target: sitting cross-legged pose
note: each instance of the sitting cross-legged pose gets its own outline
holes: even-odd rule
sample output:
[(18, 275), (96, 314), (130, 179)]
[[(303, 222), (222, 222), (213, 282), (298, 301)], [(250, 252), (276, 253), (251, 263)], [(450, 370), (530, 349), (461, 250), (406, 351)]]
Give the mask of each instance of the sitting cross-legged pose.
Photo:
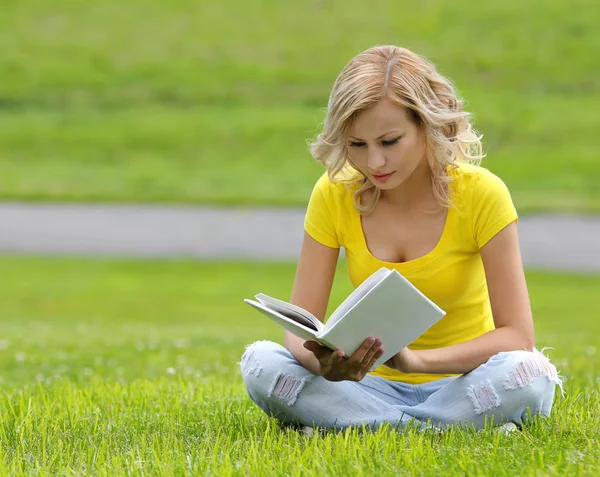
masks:
[(440, 321), (386, 363), (368, 372), (382, 353), (381, 337), (371, 336), (348, 358), (341, 350), (331, 351), (315, 342), (303, 340), (286, 331), (283, 346), (266, 340), (249, 345), (241, 359), (241, 371), (249, 396), (261, 409), (285, 423), (333, 429), (355, 426), (403, 425), (410, 422), (423, 426), (467, 425), (481, 428), (488, 424), (521, 423), (530, 415), (549, 415), (560, 379), (555, 366), (535, 347), (533, 321), (518, 241), (516, 210), (504, 182), (479, 164), (483, 156), (480, 136), (474, 130), (453, 85), (429, 61), (406, 49), (394, 46), (377, 46), (360, 53), (345, 66), (332, 88), (323, 129), (311, 146), (312, 155), (327, 168), (312, 190), (305, 217), (305, 233), (290, 302), (305, 308), (324, 321), (340, 250), (344, 246), (350, 280), (356, 287), (380, 267), (394, 268), (447, 313)]

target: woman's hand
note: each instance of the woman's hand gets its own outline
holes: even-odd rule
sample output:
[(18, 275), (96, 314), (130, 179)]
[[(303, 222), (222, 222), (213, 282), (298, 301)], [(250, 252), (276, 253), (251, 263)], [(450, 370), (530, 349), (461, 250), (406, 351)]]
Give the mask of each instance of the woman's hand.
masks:
[(330, 381), (343, 381), (345, 380), (358, 381), (362, 380), (377, 360), (384, 352), (381, 339), (378, 338), (368, 337), (361, 345), (349, 358), (345, 358), (342, 350), (331, 351), (331, 350), (314, 341), (306, 341), (303, 346), (314, 353), (320, 364), (321, 374), (324, 378)]

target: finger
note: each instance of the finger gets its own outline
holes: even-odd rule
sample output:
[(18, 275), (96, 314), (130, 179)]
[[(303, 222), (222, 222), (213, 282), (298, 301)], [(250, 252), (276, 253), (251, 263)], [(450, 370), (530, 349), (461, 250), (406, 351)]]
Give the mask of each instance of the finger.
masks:
[(335, 373), (343, 377), (344, 380), (352, 380), (356, 381), (355, 377), (356, 371), (356, 365), (351, 363), (349, 359), (344, 352), (340, 349), (339, 349), (332, 353), (328, 365), (330, 369), (335, 370)]
[(379, 338), (375, 338), (369, 337), (361, 346), (352, 356), (351, 359), (352, 363), (357, 367), (361, 368), (370, 360), (372, 356), (377, 350), (381, 345), (381, 341)]
[[(363, 358), (360, 363), (361, 367), (368, 367), (374, 362), (373, 360), (381, 348), (382, 344), (382, 340), (380, 338), (376, 338), (373, 344), (365, 354)], [(379, 358), (375, 358), (375, 360)], [(378, 355), (381, 356), (381, 354)]]
[(375, 344), (376, 340), (374, 337), (368, 337), (361, 345), (352, 355), (349, 359), (350, 359), (353, 364), (358, 365), (361, 363), (367, 354)]
[(337, 365), (345, 361), (346, 360), (345, 355), (345, 354), (341, 349), (337, 349), (337, 350), (331, 353), (330, 359), (332, 364)]
[(384, 353), (384, 348), (380, 347), (375, 353), (367, 364), (364, 369), (367, 374), (373, 367), (376, 362)]
[(321, 346), (318, 342), (312, 341), (305, 341), (303, 344), (304, 348), (305, 348), (312, 352), (319, 360), (328, 356), (332, 352), (327, 347)]

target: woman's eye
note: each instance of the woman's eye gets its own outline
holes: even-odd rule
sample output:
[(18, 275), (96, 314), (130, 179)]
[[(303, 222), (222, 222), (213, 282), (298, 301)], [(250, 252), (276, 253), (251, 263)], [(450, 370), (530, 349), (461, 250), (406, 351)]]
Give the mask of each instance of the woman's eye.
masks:
[(400, 137), (386, 141), (382, 141), (382, 145), (386, 146), (390, 146), (396, 144), (400, 138)]
[(362, 147), (366, 144), (363, 142), (350, 142), (349, 146), (350, 145), (352, 147)]

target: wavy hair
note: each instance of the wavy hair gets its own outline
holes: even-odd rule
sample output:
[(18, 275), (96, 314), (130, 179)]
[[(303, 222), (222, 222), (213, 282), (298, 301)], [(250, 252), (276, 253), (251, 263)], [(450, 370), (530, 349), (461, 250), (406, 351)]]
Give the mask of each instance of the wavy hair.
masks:
[[(334, 182), (343, 182), (353, 187), (355, 208), (362, 214), (368, 214), (373, 210), (380, 196), (380, 190), (351, 163), (348, 151), (347, 136), (357, 114), (369, 108), (385, 97), (389, 98), (397, 105), (408, 109), (412, 118), (418, 126), (424, 128), (428, 161), (432, 171), (433, 192), (439, 203), (446, 208), (452, 206), (450, 187), (452, 180), (450, 173), (461, 162), (480, 163), (483, 157), (481, 138), (470, 123), (470, 113), (463, 111), (463, 100), (459, 98), (451, 81), (440, 74), (432, 63), (408, 49), (395, 46), (375, 46), (357, 55), (345, 66), (333, 85), (329, 100), (325, 119), (322, 125), (322, 131), (310, 145), (312, 156), (326, 167), (330, 179)], [(370, 202), (363, 204), (360, 200), (363, 194), (370, 189), (374, 189)]]

